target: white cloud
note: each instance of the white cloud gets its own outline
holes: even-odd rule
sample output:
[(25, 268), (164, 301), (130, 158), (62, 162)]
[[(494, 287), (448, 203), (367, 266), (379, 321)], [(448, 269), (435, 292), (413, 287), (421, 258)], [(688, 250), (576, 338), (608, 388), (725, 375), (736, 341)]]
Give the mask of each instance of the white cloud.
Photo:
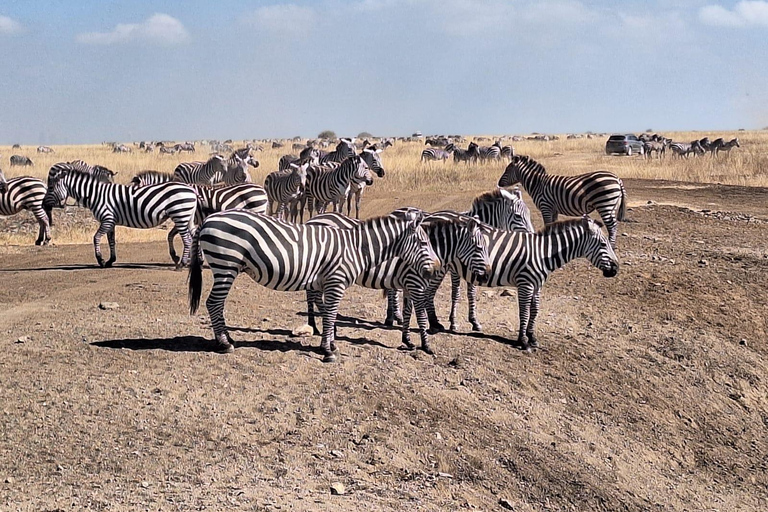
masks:
[(729, 27), (761, 26), (768, 27), (768, 2), (764, 1), (742, 0), (734, 6), (733, 10), (729, 10), (719, 5), (710, 5), (702, 7), (699, 11), (699, 20), (703, 23), (709, 25)]
[(0, 34), (6, 34), (10, 35), (20, 33), (23, 29), (22, 25), (18, 22), (9, 17), (0, 15)]
[(87, 44), (107, 45), (134, 42), (146, 42), (155, 44), (172, 45), (183, 43), (189, 39), (189, 34), (180, 21), (166, 14), (156, 13), (143, 22), (134, 24), (119, 24), (110, 32), (93, 32), (80, 34), (75, 38), (78, 42)]
[(298, 35), (311, 29), (315, 24), (317, 20), (317, 14), (312, 8), (299, 6), (294, 4), (282, 4), (261, 7), (244, 19), (246, 23), (256, 28), (267, 30), (271, 32), (278, 32), (286, 36)]

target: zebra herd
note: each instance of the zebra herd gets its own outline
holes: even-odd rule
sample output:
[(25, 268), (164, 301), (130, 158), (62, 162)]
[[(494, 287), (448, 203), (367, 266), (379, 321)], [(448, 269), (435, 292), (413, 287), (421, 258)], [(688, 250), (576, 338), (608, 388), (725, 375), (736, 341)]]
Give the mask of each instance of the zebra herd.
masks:
[(655, 152), (657, 158), (665, 157), (667, 148), (678, 158), (686, 158), (690, 155), (697, 156), (702, 156), (709, 152), (711, 157), (718, 157), (721, 151), (730, 156), (730, 151), (735, 147), (741, 147), (738, 138), (734, 138), (728, 141), (721, 137), (711, 141), (708, 137), (687, 142), (675, 142), (671, 139), (655, 134), (651, 135), (643, 134), (639, 138), (643, 143), (643, 153), (646, 158), (652, 158)]
[[(47, 187), (40, 179), (25, 177), (6, 180), (0, 171), (0, 214), (9, 215), (28, 208), (41, 225), (37, 244), (49, 243), (53, 208), (62, 208), (69, 197), (92, 212), (99, 225), (93, 240), (96, 260), (101, 267), (111, 267), (116, 260), (115, 225), (148, 229), (169, 220), (174, 224), (168, 235), (169, 255), (178, 267), (189, 266), (189, 312), (197, 311), (202, 295), (202, 262), (209, 264), (215, 281), (206, 302), (218, 352), (234, 350), (224, 319), (224, 304), (236, 276), (244, 272), (260, 285), (279, 291), (306, 291), (308, 321), (316, 335), (315, 309), (323, 317), (322, 348), (325, 362), (336, 361), (335, 325), (339, 304), (346, 288), (354, 284), (387, 291), (386, 324), (401, 323), (402, 344), (411, 349), (410, 320), (415, 311), (422, 349), (433, 354), (428, 335), (445, 329), (435, 314), (435, 295), (445, 275), (451, 273), (452, 299), (449, 330), (456, 331), (456, 312), (461, 280), (468, 282), (469, 320), (474, 331), (482, 328), (477, 318), (477, 287), (517, 286), (520, 317), (518, 344), (523, 350), (538, 346), (534, 328), (540, 305), (540, 291), (549, 274), (575, 258), (585, 257), (608, 278), (617, 275), (619, 263), (615, 251), (617, 222), (624, 219), (626, 195), (621, 179), (604, 170), (573, 177), (549, 175), (541, 164), (526, 156), (512, 154), (495, 190), (478, 196), (467, 211), (426, 213), (416, 208), (402, 208), (386, 215), (360, 222), (358, 202), (355, 220), (349, 217), (355, 189), (361, 192), (373, 183), (373, 175), (385, 176), (378, 148), (368, 145), (358, 154), (351, 139), (342, 139), (334, 151), (324, 153), (312, 148), (267, 177), (263, 188), (252, 183), (247, 167), (258, 165), (247, 147), (237, 151), (228, 159), (216, 154), (206, 161), (180, 164), (172, 174), (146, 170), (136, 175), (128, 186), (114, 183), (115, 172), (79, 161), (56, 164), (49, 170)], [(518, 184), (527, 191), (542, 214), (546, 228), (535, 233), (521, 191), (504, 189)], [(472, 142), (466, 151), (498, 160), (503, 150), (497, 142), (484, 151)], [(606, 237), (601, 224), (587, 216), (596, 209), (608, 230)], [(177, 234), (185, 247), (179, 258), (172, 242)], [(111, 255), (105, 260), (100, 247), (106, 234)], [(582, 218), (557, 222), (559, 214)], [(304, 202), (311, 218), (303, 224)], [(347, 200), (347, 217), (341, 213)], [(334, 213), (325, 211), (333, 203)], [(403, 293), (402, 310), (398, 290)]]
[(441, 141), (437, 140), (428, 139), (426, 144), (431, 144), (433, 147), (427, 148), (422, 151), (420, 160), (422, 163), (434, 161), (447, 161), (453, 154), (454, 163), (464, 162), (465, 163), (484, 163), (494, 161), (499, 161), (503, 158), (510, 162), (515, 153), (513, 146), (501, 146), (500, 141), (496, 141), (492, 146), (479, 146), (474, 142), (470, 142), (466, 150), (456, 147), (454, 143), (447, 143), (442, 147), (435, 147), (439, 145)]

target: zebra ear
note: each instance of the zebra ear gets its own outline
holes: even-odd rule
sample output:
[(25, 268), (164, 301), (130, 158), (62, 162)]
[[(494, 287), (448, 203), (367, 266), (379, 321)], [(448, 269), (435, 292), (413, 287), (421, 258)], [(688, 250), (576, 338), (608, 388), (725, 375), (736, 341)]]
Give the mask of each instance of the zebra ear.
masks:
[(582, 216), (582, 225), (585, 229), (589, 229), (590, 227), (590, 222), (591, 220), (589, 216), (585, 214), (585, 215)]

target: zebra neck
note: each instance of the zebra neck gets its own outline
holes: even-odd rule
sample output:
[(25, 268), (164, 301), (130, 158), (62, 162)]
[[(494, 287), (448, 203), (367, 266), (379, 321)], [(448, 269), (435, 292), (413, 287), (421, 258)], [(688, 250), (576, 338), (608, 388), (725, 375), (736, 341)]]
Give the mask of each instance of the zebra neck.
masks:
[(584, 256), (584, 230), (580, 228), (574, 228), (567, 231), (546, 234), (540, 235), (536, 235), (537, 247), (537, 252), (544, 257), (542, 259), (543, 266), (547, 274), (562, 267), (569, 262), (579, 257)]
[(546, 185), (549, 180), (549, 176), (539, 172), (525, 172), (520, 177), (520, 183), (529, 195), (533, 198), (539, 197), (539, 192), (546, 188)]
[(89, 209), (93, 204), (93, 199), (102, 195), (100, 191), (106, 184), (90, 180), (88, 181), (79, 182), (79, 186), (72, 186), (68, 187), (69, 194), (76, 202), (78, 204)]

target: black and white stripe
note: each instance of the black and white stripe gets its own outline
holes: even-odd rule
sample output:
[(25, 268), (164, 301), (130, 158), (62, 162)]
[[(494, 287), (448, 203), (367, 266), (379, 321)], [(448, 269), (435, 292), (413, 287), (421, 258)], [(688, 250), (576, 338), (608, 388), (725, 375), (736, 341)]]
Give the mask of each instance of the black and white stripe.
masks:
[(331, 162), (341, 163), (346, 159), (356, 154), (354, 144), (354, 139), (341, 138), (335, 150), (328, 153), (322, 154), (319, 158), (320, 164), (333, 163)]
[[(473, 282), (483, 287), (517, 287), (519, 318), (518, 344), (525, 350), (539, 345), (534, 332), (535, 322), (539, 311), (541, 288), (550, 274), (575, 258), (585, 257), (607, 277), (614, 277), (619, 271), (619, 262), (599, 223), (584, 215), (581, 219), (573, 219), (552, 224), (537, 233), (525, 233), (491, 229), (488, 241), (488, 248), (491, 260), (491, 274), (481, 283)], [(477, 324), (476, 303), (470, 300), (469, 309), (469, 320), (473, 325)], [(467, 268), (461, 268), (460, 272), (468, 282), (474, 281)]]
[(190, 313), (198, 309), (202, 288), (202, 262), (198, 255), (198, 244), (215, 278), (206, 305), (219, 349), (227, 352), (233, 350), (226, 327), (223, 313), (225, 300), (237, 275), (243, 271), (260, 285), (279, 291), (312, 291), (321, 293), (324, 299), (322, 348), (327, 362), (336, 361), (335, 324), (339, 304), (344, 292), (364, 270), (394, 257), (401, 257), (425, 276), (433, 272), (437, 264), (436, 257), (425, 231), (420, 227), (421, 215), (410, 212), (393, 214), (368, 220), (353, 229), (338, 229), (322, 226), (288, 224), (265, 215), (236, 210), (212, 215), (207, 218), (194, 238), (189, 283)]
[(455, 148), (453, 152), (454, 159), (454, 163), (464, 162), (468, 164), (471, 163), (477, 163), (479, 155), (479, 146), (475, 142), (471, 142), (468, 146), (467, 150), (459, 148)]
[[(382, 149), (377, 149), (376, 145), (372, 145), (362, 150), (359, 155), (366, 164), (370, 170), (380, 178), (384, 178), (385, 171), (382, 165), (380, 155)], [(351, 204), (352, 198), (354, 195), (356, 212), (355, 218), (359, 219), (359, 211), (361, 199), (366, 186), (366, 182), (360, 182), (353, 180), (347, 193), (347, 216), (351, 216)]]
[[(480, 225), (474, 218), (453, 212), (445, 211), (426, 216), (422, 226), (428, 235), (442, 268), (460, 261), (479, 281), (490, 272), (486, 242)], [(387, 290), (389, 304), (392, 300), (392, 296), (397, 294), (396, 290), (404, 290), (408, 299), (415, 305), (422, 349), (431, 354), (427, 333), (428, 324), (426, 306), (432, 278), (426, 279), (399, 258), (394, 258), (373, 267), (365, 269), (354, 283), (364, 287)], [(350, 229), (362, 222), (336, 213), (327, 213), (316, 217), (308, 221), (307, 225), (322, 225)], [(402, 341), (408, 348), (413, 348), (409, 335), (410, 309), (408, 308), (402, 332)], [(308, 301), (322, 306), (321, 295), (308, 293)], [(317, 334), (313, 313), (310, 309), (309, 323)], [(386, 324), (392, 325), (391, 317)]]
[(427, 148), (422, 151), (420, 162), (437, 161), (441, 161), (445, 162), (450, 158), (451, 152), (444, 149), (436, 148)]
[(498, 141), (492, 145), (487, 147), (485, 146), (480, 146), (478, 149), (478, 157), (481, 162), (486, 162), (490, 160), (494, 160), (498, 161), (501, 157), (501, 147)]
[(40, 153), (52, 153), (56, 152), (50, 147), (46, 146), (41, 146), (37, 147), (37, 152)]
[(46, 187), (42, 180), (31, 177), (18, 177), (7, 180), (0, 169), (0, 215), (7, 216), (13, 215), (23, 210), (28, 210), (33, 214), (39, 225), (39, 233), (35, 245), (47, 245), (51, 239), (50, 232), (50, 214), (43, 209), (43, 200), (46, 194)]
[[(184, 241), (184, 251), (181, 261), (182, 266), (188, 264), (191, 239), (190, 230), (192, 226), (198, 201), (196, 192), (187, 185), (180, 183), (165, 183), (143, 187), (133, 187), (99, 181), (89, 174), (59, 165), (49, 170), (48, 189), (43, 202), (44, 208), (63, 207), (67, 198), (72, 197), (82, 206), (90, 209), (100, 226), (94, 237), (94, 248), (97, 261), (101, 267), (109, 267), (116, 261), (115, 242), (115, 225), (144, 229), (158, 226), (170, 218)], [(108, 261), (104, 261), (101, 253), (100, 244), (102, 237), (107, 234), (111, 253)]]
[[(264, 185), (268, 199), (268, 206), (267, 211), (269, 215), (276, 215), (280, 220), (285, 220), (287, 209), (299, 201), (304, 191), (306, 183), (308, 163), (299, 165), (291, 163), (287, 171), (278, 171), (271, 173), (265, 178)], [(295, 222), (296, 211), (293, 209), (291, 222)]]
[(615, 248), (618, 221), (624, 220), (627, 200), (623, 182), (614, 174), (607, 171), (596, 171), (576, 176), (568, 176), (548, 175), (544, 166), (527, 156), (516, 155), (507, 167), (499, 180), (498, 185), (504, 187), (520, 183), (533, 200), (542, 215), (545, 225), (551, 224), (557, 221), (558, 215), (579, 216), (597, 210), (608, 230), (611, 245)]
[(32, 166), (34, 165), (31, 159), (28, 157), (20, 155), (12, 155), (10, 158), (10, 166)]
[[(329, 203), (333, 203), (335, 211), (340, 211), (340, 207), (345, 199), (352, 183), (364, 183), (372, 186), (373, 180), (369, 167), (360, 156), (351, 156), (339, 164), (331, 162), (323, 165), (312, 166), (308, 167), (305, 190), (305, 197), (310, 219), (315, 212), (324, 213)], [(303, 221), (303, 210), (301, 216)]]

